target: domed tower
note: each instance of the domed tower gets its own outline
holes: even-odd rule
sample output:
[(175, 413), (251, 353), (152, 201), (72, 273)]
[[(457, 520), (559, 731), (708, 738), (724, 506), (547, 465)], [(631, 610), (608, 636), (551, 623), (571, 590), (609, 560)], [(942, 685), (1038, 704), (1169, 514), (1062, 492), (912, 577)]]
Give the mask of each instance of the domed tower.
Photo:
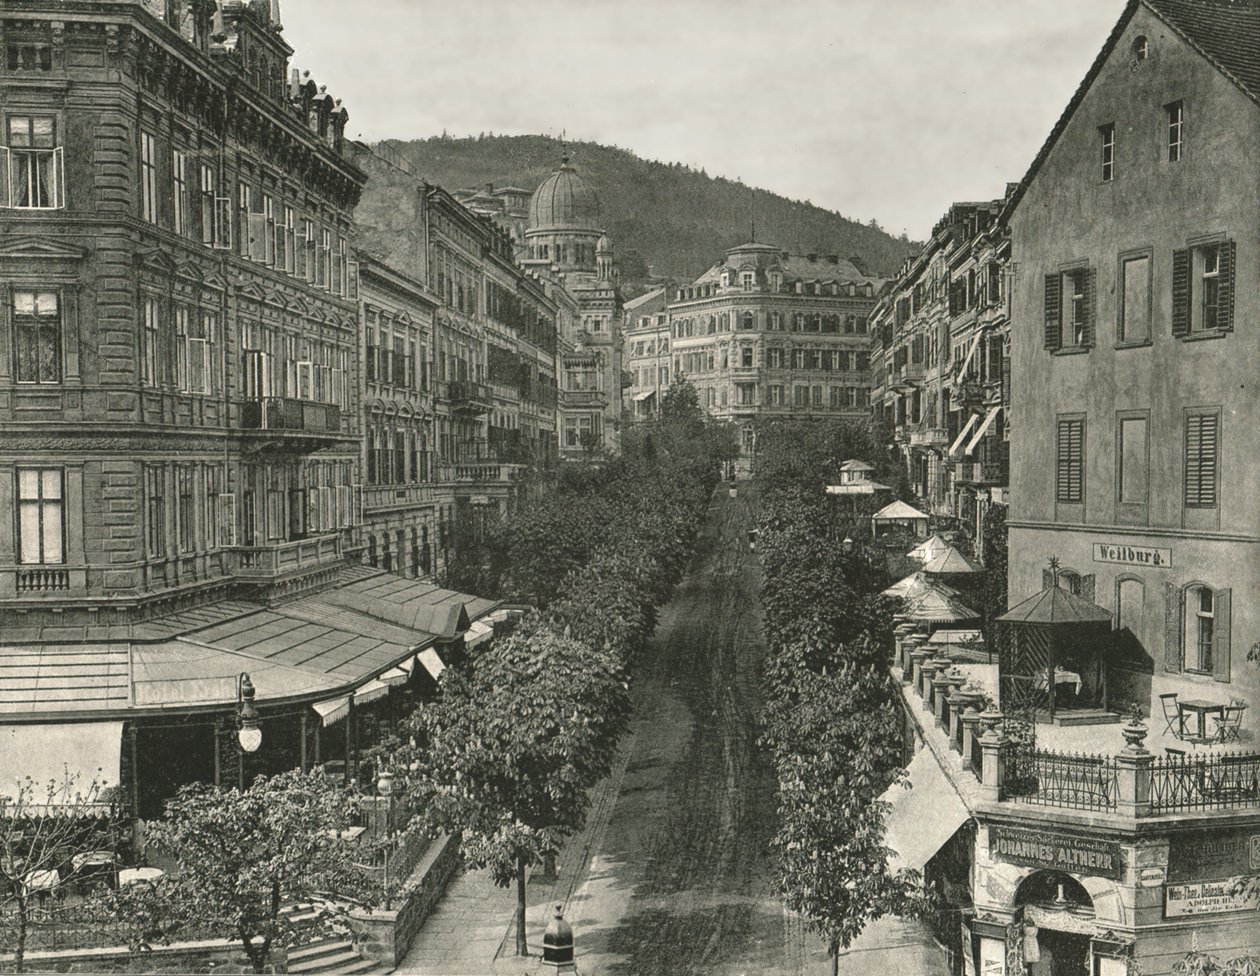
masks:
[(528, 226), (525, 232), (526, 261), (546, 261), (562, 274), (575, 273), (595, 274), (597, 270), (597, 244), (602, 235), (600, 227), (600, 202), (593, 189), (582, 179), (567, 154), (562, 157), (561, 165), (535, 190), (530, 202)]

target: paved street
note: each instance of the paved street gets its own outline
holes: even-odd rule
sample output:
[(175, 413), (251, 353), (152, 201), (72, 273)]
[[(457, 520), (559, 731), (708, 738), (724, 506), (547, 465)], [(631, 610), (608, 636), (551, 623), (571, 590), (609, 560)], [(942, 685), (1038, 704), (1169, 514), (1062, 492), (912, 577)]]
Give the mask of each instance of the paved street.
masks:
[[(530, 951), (540, 952), (542, 932), (554, 904), (561, 903), (576, 932), (581, 972), (628, 976), (656, 974), (823, 974), (832, 971), (822, 943), (784, 910), (771, 889), (772, 866), (769, 842), (773, 819), (774, 786), (770, 770), (755, 751), (760, 641), (759, 569), (745, 539), (752, 515), (747, 488), (735, 499), (718, 492), (691, 572), (661, 614), (656, 640), (636, 669), (634, 719), (616, 771), (597, 789), (589, 828), (566, 847), (555, 885), (530, 882)], [(531, 972), (538, 964), (512, 959), (512, 893), (492, 888), (484, 874), (473, 872), (457, 879), (399, 971), (431, 974)], [(917, 926), (894, 922), (879, 926), (842, 960), (841, 972), (857, 974), (888, 965), (918, 974), (934, 972), (938, 954)]]

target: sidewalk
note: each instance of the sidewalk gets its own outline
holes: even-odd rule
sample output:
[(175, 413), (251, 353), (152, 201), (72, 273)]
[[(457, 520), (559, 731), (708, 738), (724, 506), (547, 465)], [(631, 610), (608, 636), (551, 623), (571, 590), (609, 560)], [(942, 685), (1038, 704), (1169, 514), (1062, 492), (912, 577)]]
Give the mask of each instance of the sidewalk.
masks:
[(585, 828), (570, 838), (557, 859), (555, 882), (542, 879), (540, 867), (527, 878), (527, 940), (530, 956), (515, 957), (516, 887), (497, 888), (485, 870), (465, 870), (454, 877), (395, 972), (420, 976), (538, 976), (546, 971), (541, 962), (543, 935), (559, 904), (566, 913), (574, 892), (584, 880), (593, 854), (597, 849), (616, 800), (634, 744), (634, 735), (628, 735), (622, 744), (617, 763), (608, 777), (595, 787)]

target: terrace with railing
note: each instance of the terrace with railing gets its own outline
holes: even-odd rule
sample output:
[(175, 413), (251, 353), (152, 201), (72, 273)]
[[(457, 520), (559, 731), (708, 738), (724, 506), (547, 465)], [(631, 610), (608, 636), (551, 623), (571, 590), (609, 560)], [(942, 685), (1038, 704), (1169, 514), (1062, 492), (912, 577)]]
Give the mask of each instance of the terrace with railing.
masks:
[[(931, 713), (919, 719), (925, 739), (932, 739), (939, 755), (951, 751), (959, 757), (951, 772), (960, 791), (973, 793), (978, 802), (1026, 805), (1138, 818), (1260, 808), (1260, 754), (1227, 748), (1223, 742), (1202, 745), (1192, 754), (1182, 754), (1170, 746), (1168, 755), (1157, 755), (1145, 746), (1148, 736), (1156, 748), (1166, 740), (1184, 746), (1184, 741), (1131, 722), (1116, 731), (1115, 725), (1067, 728), (1036, 724), (1037, 742), (1032, 741), (1030, 724), (1003, 715), (993, 707), (993, 695), (976, 680), (977, 672), (992, 666), (940, 656), (939, 646), (927, 646), (927, 637), (902, 626), (896, 630), (896, 657), (908, 706)], [(1101, 735), (1114, 739), (1114, 749), (1100, 742)]]

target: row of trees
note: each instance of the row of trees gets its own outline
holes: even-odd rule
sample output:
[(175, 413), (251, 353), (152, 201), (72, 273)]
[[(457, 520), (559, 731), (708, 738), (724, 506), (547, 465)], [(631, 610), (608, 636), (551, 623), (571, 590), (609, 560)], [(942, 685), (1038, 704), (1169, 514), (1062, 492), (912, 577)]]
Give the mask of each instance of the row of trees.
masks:
[(439, 701), (421, 706), (408, 722), (408, 745), (398, 749), (394, 764), (409, 769), (406, 788), (419, 812), (414, 828), (459, 834), (465, 863), (489, 869), (497, 885), (517, 885), (517, 954), (525, 955), (526, 870), (544, 862), (585, 822), (590, 788), (609, 772), (630, 713), (628, 665), (653, 632), (657, 613), (682, 575), (721, 466), (734, 450), (728, 431), (705, 420), (692, 387), (678, 383), (665, 394), (661, 419), (625, 433), (622, 454), (565, 468), (451, 567), (449, 583), (494, 597), (530, 604), (536, 609), (461, 667), (443, 673)]
[[(922, 903), (919, 873), (888, 868), (880, 794), (901, 775), (899, 698), (888, 668), (893, 602), (878, 594), (888, 583), (881, 561), (868, 555), (860, 544), (849, 549), (842, 544), (847, 530), (835, 501), (822, 490), (844, 459), (880, 456), (867, 430), (844, 425), (779, 421), (759, 430), (757, 476), (762, 490), (758, 545), (764, 573), (762, 596), (768, 649), (763, 738), (778, 776), (778, 830), (774, 840), (782, 899), (826, 939), (834, 956), (853, 941), (868, 922), (885, 914), (912, 914)], [(891, 472), (877, 472), (877, 477), (892, 479)]]

